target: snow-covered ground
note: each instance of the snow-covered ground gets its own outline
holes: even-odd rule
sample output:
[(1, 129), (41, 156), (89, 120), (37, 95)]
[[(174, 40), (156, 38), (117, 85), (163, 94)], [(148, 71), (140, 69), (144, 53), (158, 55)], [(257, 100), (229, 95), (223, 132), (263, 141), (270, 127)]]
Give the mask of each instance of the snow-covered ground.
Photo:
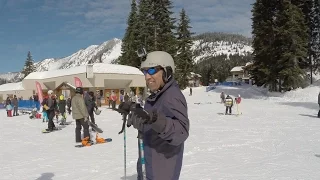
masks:
[[(294, 91), (279, 97), (268, 97), (266, 92), (257, 88), (244, 87), (240, 88), (220, 87), (210, 92), (205, 92), (205, 87), (193, 88), (193, 96), (188, 95), (189, 89), (184, 92), (188, 102), (190, 125), (190, 135), (185, 144), (185, 149), (183, 167), (180, 180), (240, 179), (247, 180), (255, 179), (259, 180), (264, 179), (320, 179), (320, 158), (316, 156), (320, 153), (320, 119), (316, 118), (318, 108), (317, 101), (318, 89), (314, 88), (314, 92), (309, 89)], [(114, 142), (82, 148), (75, 148), (74, 123), (59, 131), (43, 135), (40, 131), (47, 126), (40, 120), (31, 120), (26, 116), (7, 118), (4, 110), (0, 111), (0, 170), (0, 180), (68, 180), (72, 179), (81, 180), (113, 180), (124, 179), (123, 135), (118, 135), (122, 122), (119, 114), (104, 107), (100, 116), (96, 116), (97, 123), (105, 132), (100, 136), (112, 138)], [(127, 180), (136, 180), (136, 163), (138, 152), (136, 132), (133, 128), (128, 128), (127, 133)], [(234, 96), (241, 94), (243, 98), (240, 108), (241, 116), (220, 115), (224, 112), (224, 106), (219, 103), (219, 94), (221, 90)], [(304, 90), (309, 100), (301, 101), (297, 95), (302, 95)], [(290, 102), (285, 97), (291, 97)], [(71, 117), (67, 119), (72, 122)], [(232, 110), (236, 112), (236, 107)]]

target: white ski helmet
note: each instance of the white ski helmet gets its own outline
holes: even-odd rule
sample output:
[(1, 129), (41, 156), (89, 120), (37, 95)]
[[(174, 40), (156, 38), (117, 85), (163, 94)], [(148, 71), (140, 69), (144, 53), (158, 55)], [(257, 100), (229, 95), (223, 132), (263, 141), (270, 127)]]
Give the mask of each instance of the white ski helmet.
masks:
[(48, 92), (49, 95), (53, 94), (53, 92), (54, 91), (50, 90)]
[(96, 115), (100, 115), (101, 114), (101, 110), (99, 109), (95, 109), (94, 111)]
[(145, 68), (149, 68), (153, 67), (160, 66), (166, 70), (167, 67), (171, 67), (173, 74), (175, 71), (175, 66), (173, 58), (169, 53), (162, 51), (154, 51), (149, 53), (148, 53), (146, 57), (146, 60), (141, 63), (141, 69)]

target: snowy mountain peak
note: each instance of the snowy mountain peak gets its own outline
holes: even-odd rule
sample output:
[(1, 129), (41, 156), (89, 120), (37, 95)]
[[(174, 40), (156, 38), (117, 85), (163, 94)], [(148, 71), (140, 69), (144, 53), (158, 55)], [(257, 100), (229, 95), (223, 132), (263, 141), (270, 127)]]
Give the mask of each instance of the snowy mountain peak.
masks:
[[(121, 54), (121, 50), (122, 40), (117, 38), (112, 39), (104, 42), (99, 45), (91, 45), (85, 48), (81, 49), (74, 53), (69, 56), (61, 58), (49, 58), (35, 63), (36, 69), (38, 72), (51, 70), (64, 69), (70, 68), (91, 63), (111, 63), (118, 58)], [(218, 33), (207, 33), (198, 36), (194, 39), (192, 49), (195, 62), (203, 58), (225, 54), (229, 55), (234, 54), (245, 55), (252, 52), (251, 41), (247, 38), (237, 35)], [(0, 79), (4, 79), (10, 82), (14, 82), (18, 81), (23, 77), (21, 73), (7, 73), (5, 74), (0, 74)]]

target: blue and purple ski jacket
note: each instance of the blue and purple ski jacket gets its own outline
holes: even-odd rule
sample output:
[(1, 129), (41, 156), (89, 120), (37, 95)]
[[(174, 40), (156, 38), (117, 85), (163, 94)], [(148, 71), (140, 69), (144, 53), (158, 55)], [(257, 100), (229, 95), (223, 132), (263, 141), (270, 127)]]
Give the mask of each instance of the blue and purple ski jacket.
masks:
[[(157, 108), (157, 112), (163, 114), (163, 121), (165, 121), (165, 129), (161, 132), (156, 132), (152, 125), (145, 125), (143, 130), (144, 150), (146, 170), (146, 175), (148, 180), (178, 180), (182, 166), (184, 147), (184, 143), (189, 135), (189, 123), (187, 105), (185, 98), (176, 82), (172, 79), (158, 92), (149, 96), (146, 100), (144, 108), (147, 112)], [(138, 175), (138, 179), (142, 179), (142, 174), (140, 161), (139, 157), (137, 167)]]

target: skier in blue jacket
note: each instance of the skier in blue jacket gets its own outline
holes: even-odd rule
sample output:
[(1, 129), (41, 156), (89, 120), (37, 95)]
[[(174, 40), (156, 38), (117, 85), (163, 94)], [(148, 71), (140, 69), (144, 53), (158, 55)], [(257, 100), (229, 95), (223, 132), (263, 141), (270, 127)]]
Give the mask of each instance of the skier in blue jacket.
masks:
[[(144, 140), (144, 152), (146, 175), (146, 179), (151, 180), (178, 180), (182, 166), (184, 147), (184, 143), (189, 135), (189, 122), (187, 110), (187, 104), (185, 98), (173, 77), (175, 70), (174, 61), (171, 55), (162, 51), (155, 51), (147, 54), (146, 60), (141, 63), (141, 69), (144, 73), (147, 86), (150, 90), (151, 94), (146, 100), (144, 108), (132, 108), (129, 116), (128, 123), (132, 124), (133, 127), (137, 129), (142, 136), (138, 136)], [(142, 179), (142, 169), (139, 152), (139, 157), (137, 165), (138, 180)]]

